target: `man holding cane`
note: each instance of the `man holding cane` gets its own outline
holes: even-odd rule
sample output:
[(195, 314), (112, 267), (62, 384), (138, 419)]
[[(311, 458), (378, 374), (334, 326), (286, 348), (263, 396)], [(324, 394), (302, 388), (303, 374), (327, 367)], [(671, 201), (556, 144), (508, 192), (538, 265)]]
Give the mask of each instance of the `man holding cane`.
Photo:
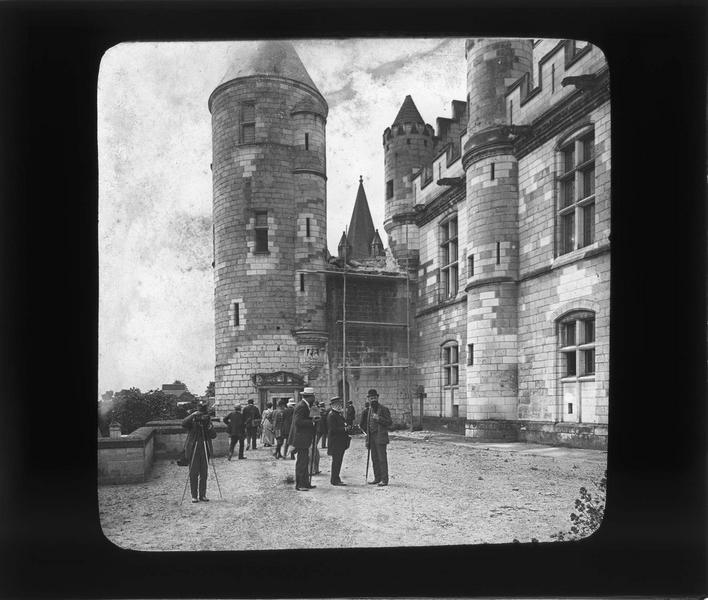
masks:
[(379, 403), (376, 389), (370, 389), (367, 394), (367, 399), (370, 404), (366, 417), (366, 430), (367, 436), (366, 443), (371, 455), (374, 473), (374, 481), (366, 482), (370, 484), (377, 484), (380, 488), (388, 485), (389, 478), (387, 456), (387, 444), (389, 443), (388, 428), (392, 425), (392, 421), (389, 409)]

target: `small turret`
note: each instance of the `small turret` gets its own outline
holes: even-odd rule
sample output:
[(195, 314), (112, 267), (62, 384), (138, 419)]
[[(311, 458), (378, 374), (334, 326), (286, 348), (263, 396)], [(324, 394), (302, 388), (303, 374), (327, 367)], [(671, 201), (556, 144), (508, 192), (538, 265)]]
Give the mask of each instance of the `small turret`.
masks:
[(384, 246), (378, 231), (376, 228), (374, 236), (370, 244), (370, 255), (374, 257), (380, 256), (384, 256)]
[(412, 181), (412, 176), (421, 168), (432, 161), (437, 140), (432, 126), (424, 122), (411, 96), (407, 95), (391, 126), (384, 131), (383, 140), (385, 161), (385, 216), (384, 227), (389, 236), (389, 245), (394, 255), (399, 260), (418, 259), (418, 233), (414, 223), (415, 214), (413, 209), (415, 202)]

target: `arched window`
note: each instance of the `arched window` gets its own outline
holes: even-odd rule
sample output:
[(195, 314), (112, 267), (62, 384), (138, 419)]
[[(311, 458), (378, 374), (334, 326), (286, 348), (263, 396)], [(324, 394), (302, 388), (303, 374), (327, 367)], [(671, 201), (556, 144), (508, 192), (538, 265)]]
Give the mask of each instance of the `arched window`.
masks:
[(567, 314), (558, 319), (558, 331), (560, 367), (560, 382), (562, 401), (561, 417), (563, 421), (583, 422), (583, 405), (586, 400), (594, 405), (595, 355), (595, 313), (587, 310), (578, 310)]
[(564, 141), (558, 148), (559, 160), (557, 223), (557, 240), (558, 256), (592, 244), (595, 240), (595, 167), (594, 132), (591, 127), (585, 127)]

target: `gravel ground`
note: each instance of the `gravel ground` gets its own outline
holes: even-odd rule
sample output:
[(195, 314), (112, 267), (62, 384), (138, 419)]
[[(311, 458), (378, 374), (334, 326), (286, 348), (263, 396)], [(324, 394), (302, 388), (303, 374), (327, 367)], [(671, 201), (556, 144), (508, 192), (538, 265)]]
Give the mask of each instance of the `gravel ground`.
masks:
[(345, 456), (341, 475), (348, 487), (334, 487), (329, 484), (330, 457), (321, 449), (321, 475), (312, 477), (317, 489), (305, 493), (296, 491), (288, 476), (293, 477), (295, 460), (274, 460), (268, 447), (245, 453), (248, 460), (213, 459), (223, 497), (221, 500), (211, 468), (207, 492), (211, 502), (191, 504), (189, 490), (180, 504), (188, 470), (168, 460), (157, 460), (147, 483), (98, 487), (101, 526), (108, 539), (122, 548), (137, 550), (250, 550), (341, 547), (420, 546), (463, 544), (526, 542), (533, 540), (551, 541), (550, 535), (570, 527), (569, 517), (581, 485), (594, 492), (606, 468), (606, 452), (556, 448), (526, 444), (486, 444), (470, 442), (459, 436), (422, 432), (404, 433), (394, 436), (389, 447), (390, 486), (382, 488), (365, 484), (366, 451), (362, 437), (354, 438)]

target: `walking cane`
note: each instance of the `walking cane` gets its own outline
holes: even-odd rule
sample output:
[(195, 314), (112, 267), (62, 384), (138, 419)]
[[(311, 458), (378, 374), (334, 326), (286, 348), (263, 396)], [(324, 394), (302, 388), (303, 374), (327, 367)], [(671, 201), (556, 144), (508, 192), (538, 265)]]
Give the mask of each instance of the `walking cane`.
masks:
[(311, 481), (313, 473), (314, 467), (315, 458), (314, 457), (314, 453), (316, 449), (316, 426), (313, 430), (311, 449), (310, 463), (308, 471), (309, 475), (308, 480), (308, 485), (311, 485)]
[(366, 474), (366, 481), (368, 482), (369, 463), (371, 452), (370, 425), (371, 419), (371, 405), (367, 410), (367, 423), (366, 438), (368, 449), (367, 453)]

